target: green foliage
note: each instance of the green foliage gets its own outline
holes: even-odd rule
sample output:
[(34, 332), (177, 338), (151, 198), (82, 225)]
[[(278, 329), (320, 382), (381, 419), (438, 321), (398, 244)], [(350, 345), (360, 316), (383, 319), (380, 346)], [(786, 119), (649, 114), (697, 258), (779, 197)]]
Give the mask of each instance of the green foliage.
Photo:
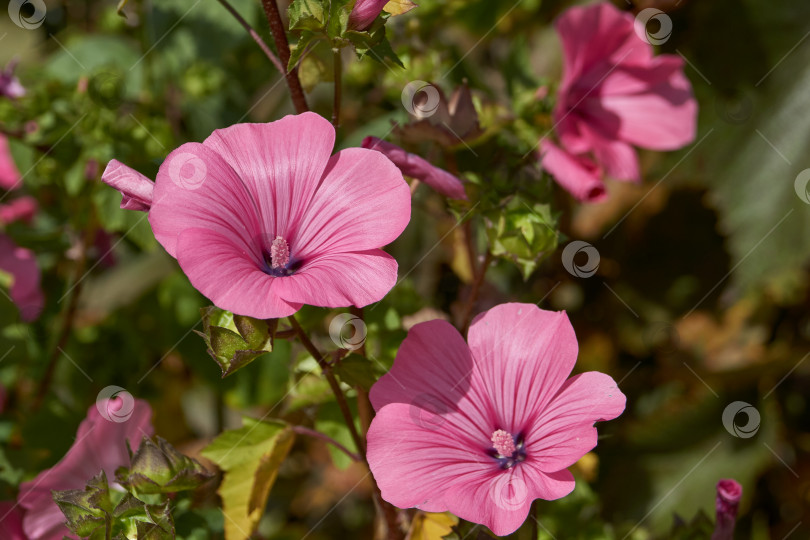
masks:
[(244, 537), (245, 532), (250, 532), (255, 529), (263, 513), (268, 496), (278, 474), (279, 467), (291, 449), (295, 436), (290, 427), (281, 421), (258, 421), (245, 417), (242, 428), (223, 432), (201, 453), (220, 467), (224, 473), (222, 483), (218, 491), (223, 503), (223, 511), (231, 518), (225, 523), (226, 539), (233, 540)]
[(176, 448), (160, 437), (157, 437), (157, 445), (148, 438), (143, 439), (139, 448), (131, 458), (131, 463), (129, 467), (120, 467), (116, 472), (116, 481), (135, 496), (173, 493), (195, 489), (213, 477), (199, 462), (180, 453)]
[(201, 309), (204, 332), (194, 331), (204, 339), (209, 354), (221, 368), (223, 378), (246, 366), (262, 355), (272, 351), (273, 336), (275, 321), (269, 322), (233, 314), (212, 306)]

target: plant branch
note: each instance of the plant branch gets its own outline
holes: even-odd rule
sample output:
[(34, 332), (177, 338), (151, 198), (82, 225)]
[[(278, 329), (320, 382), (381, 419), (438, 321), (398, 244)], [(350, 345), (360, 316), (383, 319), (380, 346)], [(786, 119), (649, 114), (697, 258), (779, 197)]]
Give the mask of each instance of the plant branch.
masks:
[(254, 29), (250, 25), (235, 9), (227, 0), (218, 0), (233, 17), (242, 25), (268, 58), (275, 66), (281, 75), (285, 75), (286, 70), (279, 59)]
[(315, 430), (310, 429), (303, 426), (293, 426), (292, 430), (297, 433), (319, 439), (327, 443), (332, 445), (343, 452), (353, 460), (356, 461), (362, 461), (363, 459), (359, 454), (352, 452), (340, 443), (332, 438)]
[(466, 334), (472, 319), (472, 314), (482, 285), (484, 281), (485, 275), (493, 259), (492, 255), (488, 249), (483, 262), (478, 270), (463, 312), (462, 325), (461, 331), (462, 335)]
[(336, 398), (339, 407), (352, 437), (364, 461), (365, 459), (365, 446), (362, 439), (357, 431), (352, 415), (345, 397), (332, 371), (330, 364), (326, 361), (325, 357), (312, 342), (293, 315), (287, 318), (296, 331), (301, 342), (310, 354), (316, 359)]
[(292, 100), (296, 110), (299, 114), (309, 110), (304, 92), (299, 79), (297, 66), (287, 70), (286, 68), (289, 67), (290, 55), (289, 43), (287, 39), (285, 27), (280, 14), (276, 0), (262, 0), (262, 4), (267, 17), (270, 28), (282, 65), (285, 66), (284, 73), (288, 87), (290, 91)]
[(336, 130), (339, 126), (340, 116), (342, 85), (342, 67), (341, 48), (333, 48), (334, 74), (334, 97), (332, 123)]

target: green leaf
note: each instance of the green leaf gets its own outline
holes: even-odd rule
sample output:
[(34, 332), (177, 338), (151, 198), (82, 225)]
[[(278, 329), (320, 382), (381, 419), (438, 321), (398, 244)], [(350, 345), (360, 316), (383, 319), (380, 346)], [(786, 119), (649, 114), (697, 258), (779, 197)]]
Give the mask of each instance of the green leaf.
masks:
[(286, 70), (290, 71), (296, 67), (301, 59), (303, 54), (309, 49), (311, 45), (323, 37), (313, 32), (305, 30), (306, 31), (302, 31), (297, 43), (291, 49), (290, 59)]
[(145, 437), (138, 450), (132, 458), (130, 468), (120, 467), (116, 472), (116, 481), (135, 495), (173, 493), (196, 488), (212, 478), (213, 474), (207, 470), (197, 461), (182, 454), (164, 439), (157, 437), (157, 444)]
[(200, 309), (203, 322), (203, 332), (194, 331), (205, 340), (208, 353), (217, 363), (222, 371), (223, 378), (235, 372), (266, 353), (272, 351), (274, 325), (262, 320), (232, 314), (210, 305), (210, 307)]
[(202, 455), (216, 463), (225, 473), (218, 492), (223, 502), (223, 511), (231, 518), (225, 521), (226, 540), (244, 539), (246, 533), (252, 533), (263, 513), (269, 493), (276, 478), (279, 467), (289, 452), (294, 441), (294, 433), (288, 425), (279, 421), (268, 422), (245, 418), (243, 428), (226, 431), (219, 436), (202, 451)]
[(91, 479), (83, 490), (73, 490), (57, 491), (52, 494), (54, 500), (66, 518), (66, 525), (74, 534), (84, 537), (91, 536), (100, 526), (103, 530), (112, 510), (112, 503), (110, 499), (107, 479), (103, 469), (99, 474)]
[(290, 30), (305, 30), (318, 31), (323, 29), (327, 21), (327, 15), (328, 11), (325, 7), (323, 1), (313, 0), (295, 0), (289, 7), (288, 12), (290, 23)]
[(381, 374), (373, 362), (359, 355), (352, 354), (341, 360), (333, 369), (334, 373), (339, 377), (341, 381), (351, 386), (358, 386), (368, 391), (377, 380)]
[(549, 205), (539, 203), (531, 206), (519, 197), (514, 197), (505, 209), (497, 208), (487, 213), (485, 222), (491, 253), (495, 256), (510, 260), (518, 266), (525, 280), (533, 273), (541, 259), (553, 252), (557, 248), (558, 236), (556, 221), (552, 215)]

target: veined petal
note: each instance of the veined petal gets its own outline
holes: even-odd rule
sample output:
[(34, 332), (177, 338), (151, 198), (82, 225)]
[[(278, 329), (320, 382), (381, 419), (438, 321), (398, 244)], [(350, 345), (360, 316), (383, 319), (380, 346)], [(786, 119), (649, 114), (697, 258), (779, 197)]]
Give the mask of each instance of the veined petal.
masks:
[(411, 208), (410, 191), (400, 172), (394, 164), (378, 152), (359, 148), (350, 148), (337, 153), (329, 161), (319, 186), (304, 214), (301, 225), (296, 234), (290, 235), (291, 258), (305, 260), (327, 254), (358, 252), (383, 247), (397, 238), (409, 223)]
[(499, 427), (513, 434), (524, 433), (532, 424), (533, 419), (539, 414), (558, 392), (573, 368), (577, 357), (578, 347), (574, 331), (565, 313), (544, 311), (533, 304), (508, 303), (497, 306), (478, 316), (471, 325), (468, 336), (468, 343), (475, 359), (476, 369), (480, 373), (499, 421)]
[(219, 307), (237, 314), (261, 319), (286, 317), (299, 311), (301, 303), (288, 301), (280, 296), (282, 280), (287, 280), (291, 277), (273, 277), (265, 273), (261, 265), (238, 239), (208, 229), (192, 228), (184, 231), (180, 234), (178, 242), (178, 262), (193, 286)]
[(108, 164), (102, 176), (102, 181), (122, 193), (122, 201), (120, 207), (124, 209), (149, 212), (152, 202), (155, 184), (145, 176), (113, 158)]
[(541, 143), (540, 149), (541, 155), (541, 167), (553, 176), (557, 183), (578, 200), (588, 202), (600, 202), (606, 198), (607, 194), (604, 187), (599, 169), (593, 162), (586, 158), (573, 155), (560, 148), (545, 138)]
[(274, 122), (262, 124), (239, 124), (215, 131), (202, 144), (218, 153), (233, 169), (255, 201), (260, 212), (263, 230), (273, 237), (279, 235), (288, 239), (297, 235), (300, 227), (304, 226), (305, 209), (309, 206), (327, 168), (335, 141), (335, 131), (331, 124), (321, 116), (309, 112), (294, 116), (290, 115)]

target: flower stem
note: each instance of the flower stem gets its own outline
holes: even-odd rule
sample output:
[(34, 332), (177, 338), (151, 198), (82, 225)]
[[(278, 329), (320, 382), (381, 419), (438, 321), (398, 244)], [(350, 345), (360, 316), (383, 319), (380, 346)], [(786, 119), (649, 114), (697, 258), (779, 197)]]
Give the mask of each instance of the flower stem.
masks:
[(465, 308), (463, 313), (462, 328), (461, 330), (462, 334), (466, 334), (472, 319), (472, 314), (482, 285), (487, 271), (493, 259), (489, 249), (486, 254), (483, 262), (478, 271), (472, 286), (472, 289), (466, 303)]
[[(361, 432), (365, 438), (375, 413), (369, 398), (369, 393), (363, 387), (357, 386), (355, 388), (357, 395), (358, 412), (360, 417), (361, 425)], [(350, 313), (364, 322), (364, 317), (363, 308), (351, 306)], [(367, 358), (365, 341), (363, 341), (360, 346), (355, 352)]]
[(294, 329), (295, 329), (302, 344), (307, 350), (317, 361), (334, 394), (339, 407), (344, 418), (353, 440), (363, 460), (365, 460), (365, 446), (356, 428), (352, 415), (345, 397), (336, 379), (328, 362), (326, 362), (325, 357), (311, 341), (293, 314), (287, 318)]
[(284, 24), (281, 17), (276, 0), (262, 0), (262, 4), (265, 11), (273, 38), (282, 64), (285, 68), (284, 71), (288, 87), (290, 91), (292, 100), (298, 114), (309, 111), (304, 92), (299, 79), (297, 66), (288, 70), (290, 58), (290, 51)]
[(336, 130), (339, 126), (340, 116), (342, 85), (342, 67), (341, 48), (333, 48), (334, 74), (334, 98), (332, 123)]
[(315, 430), (310, 429), (303, 426), (293, 426), (292, 430), (297, 433), (308, 436), (320, 439), (342, 451), (354, 461), (362, 461), (362, 457), (358, 454), (351, 451), (340, 443), (332, 438)]
[(279, 59), (259, 35), (250, 25), (235, 9), (227, 0), (218, 0), (225, 8), (247, 31), (251, 37), (258, 45), (271, 62), (272, 62), (282, 76), (284, 76), (286, 72), (286, 68), (284, 67)]

